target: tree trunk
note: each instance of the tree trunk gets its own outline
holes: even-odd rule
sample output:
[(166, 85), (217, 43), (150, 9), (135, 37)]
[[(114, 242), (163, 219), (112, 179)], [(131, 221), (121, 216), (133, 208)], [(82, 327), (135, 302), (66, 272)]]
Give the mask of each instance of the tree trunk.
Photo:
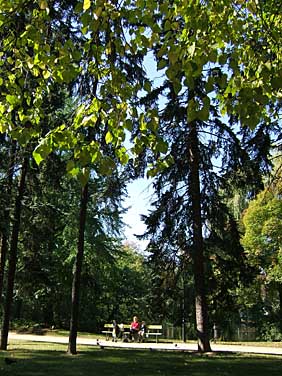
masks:
[(282, 331), (282, 285), (280, 282), (278, 285), (279, 304), (279, 323), (280, 331)]
[(189, 156), (190, 170), (189, 183), (190, 195), (192, 203), (192, 219), (193, 241), (193, 250), (192, 254), (195, 292), (196, 327), (198, 340), (198, 350), (202, 352), (207, 352), (211, 351), (208, 332), (208, 316), (206, 299), (204, 267), (204, 252), (202, 229), (201, 204), (200, 182), (199, 173), (199, 157), (198, 138), (196, 122), (190, 122), (189, 143)]
[(7, 350), (8, 336), (10, 319), (11, 309), (13, 301), (13, 296), (15, 273), (16, 271), (17, 257), (18, 239), (20, 226), (22, 203), (25, 187), (25, 180), (27, 172), (29, 159), (27, 155), (23, 161), (19, 183), (17, 196), (15, 202), (14, 214), (13, 225), (12, 229), (10, 250), (8, 271), (7, 282), (6, 299), (4, 308), (3, 325), (2, 323), (1, 337), (0, 350)]
[(73, 354), (73, 355), (77, 353), (76, 344), (78, 325), (79, 306), (80, 286), (82, 267), (84, 251), (84, 235), (85, 231), (86, 217), (88, 198), (88, 182), (82, 189), (81, 200), (80, 205), (79, 228), (79, 234), (77, 252), (75, 267), (72, 286), (72, 298), (71, 311), (70, 328), (68, 349), (68, 353)]
[(9, 211), (10, 206), (12, 190), (15, 160), (16, 142), (12, 141), (8, 168), (7, 187), (5, 192), (7, 197), (6, 201), (5, 218), (5, 224), (2, 230), (1, 243), (0, 269), (0, 305), (2, 304), (2, 300), (4, 280), (4, 274), (7, 255), (8, 249), (8, 241), (10, 229), (10, 209)]
[(8, 248), (8, 242), (7, 229), (4, 229), (1, 235), (1, 247), (0, 266), (0, 305), (2, 305), (3, 286), (4, 284), (4, 275), (6, 260)]

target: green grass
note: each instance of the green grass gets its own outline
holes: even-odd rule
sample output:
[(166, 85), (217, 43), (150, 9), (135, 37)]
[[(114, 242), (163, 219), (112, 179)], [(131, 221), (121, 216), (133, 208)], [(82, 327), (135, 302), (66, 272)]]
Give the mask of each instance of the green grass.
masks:
[[(234, 354), (220, 354), (200, 355), (195, 353), (183, 352), (156, 351), (125, 349), (101, 349), (94, 346), (78, 346), (78, 355), (74, 356), (66, 354), (66, 345), (56, 344), (19, 341), (11, 341), (8, 351), (0, 351), (0, 376), (7, 376), (78, 376), (115, 376), (119, 375), (128, 376), (152, 376), (156, 375), (169, 376), (187, 375), (192, 376), (263, 376), (267, 375), (274, 376), (280, 376), (282, 372), (282, 356), (277, 356)], [(13, 359), (17, 362), (7, 366), (4, 360), (5, 356)]]
[(236, 345), (247, 346), (266, 347), (281, 348), (282, 346), (282, 342), (272, 342), (248, 341), (241, 342), (237, 341), (218, 341), (216, 342), (211, 342), (213, 345), (213, 343), (223, 345)]

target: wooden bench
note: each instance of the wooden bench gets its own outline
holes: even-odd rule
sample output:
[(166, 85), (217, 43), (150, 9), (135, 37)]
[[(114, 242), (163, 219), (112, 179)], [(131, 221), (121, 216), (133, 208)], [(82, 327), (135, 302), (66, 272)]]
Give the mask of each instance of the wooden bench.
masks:
[(109, 324), (108, 323), (104, 324), (104, 331), (103, 329), (101, 333), (106, 335), (106, 340), (108, 341), (110, 336), (112, 336), (113, 328), (113, 324)]
[[(113, 324), (109, 323), (105, 323), (107, 324), (104, 324), (104, 329), (101, 333), (106, 335), (106, 340), (108, 341), (110, 337), (112, 337), (113, 328)], [(130, 332), (130, 325), (124, 324), (124, 332), (125, 334), (129, 334)]]
[[(154, 325), (146, 325), (147, 329), (147, 331), (145, 334), (145, 338), (154, 337), (155, 337), (156, 342), (158, 342), (158, 336), (159, 338), (162, 334), (162, 325), (158, 325), (152, 324)], [(106, 335), (106, 340), (108, 341), (112, 336), (113, 328), (113, 324), (107, 323), (105, 325), (104, 323), (104, 328), (101, 333)], [(129, 335), (130, 331), (130, 325), (126, 324), (124, 324), (124, 331), (123, 335), (124, 337), (122, 339)]]
[(145, 334), (147, 338), (151, 336), (154, 336), (157, 344), (158, 340), (158, 337), (162, 335), (162, 325), (156, 325), (152, 324), (154, 325), (148, 325), (147, 328), (147, 333)]

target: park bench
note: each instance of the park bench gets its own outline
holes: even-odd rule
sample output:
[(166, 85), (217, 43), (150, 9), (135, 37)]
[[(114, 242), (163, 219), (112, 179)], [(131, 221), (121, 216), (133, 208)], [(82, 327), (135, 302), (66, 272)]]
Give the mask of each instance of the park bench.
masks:
[[(162, 334), (162, 325), (157, 325), (153, 324), (151, 325), (146, 325), (147, 329), (147, 331), (145, 335), (146, 338), (153, 337), (155, 337), (156, 342), (158, 342), (158, 336), (159, 338)], [(111, 336), (112, 338), (113, 324), (109, 323), (105, 323), (107, 324), (104, 324), (104, 328), (101, 333), (106, 335), (106, 338), (107, 342)], [(124, 324), (124, 338), (129, 335), (130, 331), (130, 325), (126, 324)]]
[(147, 325), (147, 331), (146, 336), (147, 338), (151, 336), (154, 337), (155, 337), (156, 343), (158, 342), (158, 337), (162, 335), (162, 325), (151, 324), (153, 325)]

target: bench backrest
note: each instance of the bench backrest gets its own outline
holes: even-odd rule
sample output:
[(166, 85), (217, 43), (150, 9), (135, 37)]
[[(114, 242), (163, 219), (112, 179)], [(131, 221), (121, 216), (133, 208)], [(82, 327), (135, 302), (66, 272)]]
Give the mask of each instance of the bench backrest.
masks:
[[(162, 330), (162, 325), (158, 325), (152, 324), (154, 325), (147, 325), (147, 329), (150, 330)], [(105, 325), (104, 323), (104, 328), (113, 328), (113, 324), (107, 323)], [(130, 329), (130, 325), (128, 324), (124, 324), (124, 329)]]
[(147, 328), (149, 330), (162, 330), (162, 325), (148, 325)]

